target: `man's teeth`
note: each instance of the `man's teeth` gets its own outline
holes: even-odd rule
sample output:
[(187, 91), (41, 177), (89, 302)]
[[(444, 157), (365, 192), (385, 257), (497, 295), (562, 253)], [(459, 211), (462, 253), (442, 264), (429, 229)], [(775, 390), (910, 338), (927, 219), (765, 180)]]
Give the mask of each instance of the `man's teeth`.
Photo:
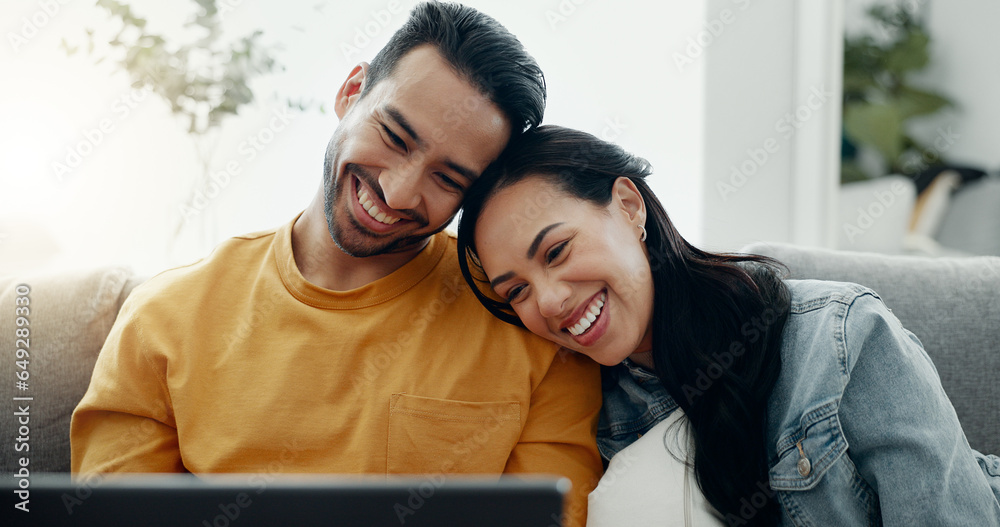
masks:
[(581, 334), (591, 327), (592, 324), (601, 313), (606, 300), (606, 293), (602, 293), (601, 295), (597, 300), (584, 314), (575, 325), (568, 328), (567, 329), (572, 335), (577, 336)]
[(357, 193), (359, 202), (369, 215), (376, 220), (387, 225), (391, 225), (399, 221), (400, 218), (391, 217), (377, 207), (369, 196), (366, 190), (359, 188)]

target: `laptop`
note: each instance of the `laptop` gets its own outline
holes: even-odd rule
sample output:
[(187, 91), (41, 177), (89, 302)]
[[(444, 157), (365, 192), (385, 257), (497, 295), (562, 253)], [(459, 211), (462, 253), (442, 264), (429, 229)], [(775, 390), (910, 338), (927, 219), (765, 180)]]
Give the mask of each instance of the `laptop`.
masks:
[(564, 498), (570, 487), (569, 479), (550, 477), (483, 477), (444, 475), (394, 477), (255, 474), (206, 475), (162, 474), (124, 475), (83, 477), (74, 482), (67, 474), (32, 474), (27, 490), (20, 487), (18, 478), (3, 478), (0, 489), (5, 497), (0, 517), (0, 525), (62, 526), (225, 527), (299, 526), (374, 527), (559, 527)]

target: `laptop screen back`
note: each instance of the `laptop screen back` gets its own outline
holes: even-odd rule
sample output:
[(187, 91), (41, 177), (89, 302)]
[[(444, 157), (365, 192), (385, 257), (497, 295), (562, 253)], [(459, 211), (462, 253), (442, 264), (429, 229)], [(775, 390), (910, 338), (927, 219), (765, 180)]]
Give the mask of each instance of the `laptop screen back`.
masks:
[(0, 515), (1, 525), (91, 526), (236, 527), (291, 526), (384, 527), (533, 527), (558, 527), (568, 480), (551, 478), (484, 478), (432, 475), (393, 479), (366, 477), (333, 477), (256, 474), (196, 476), (184, 475), (135, 475), (95, 476), (72, 483), (67, 475), (33, 475), (26, 494), (9, 479), (2, 484), (8, 502)]

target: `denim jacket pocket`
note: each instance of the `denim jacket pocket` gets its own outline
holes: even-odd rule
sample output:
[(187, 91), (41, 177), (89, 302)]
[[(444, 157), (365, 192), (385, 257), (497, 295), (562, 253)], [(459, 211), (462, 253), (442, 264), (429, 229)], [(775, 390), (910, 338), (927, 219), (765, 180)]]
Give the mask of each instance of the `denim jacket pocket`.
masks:
[(837, 413), (839, 401), (831, 401), (809, 411), (802, 416), (798, 426), (784, 432), (776, 442), (777, 461), (769, 470), (769, 480), (772, 489), (776, 491), (796, 491), (809, 490), (817, 486), (825, 474), (846, 451), (848, 446), (840, 425)]
[(799, 425), (784, 432), (777, 442), (777, 461), (769, 470), (769, 481), (784, 511), (784, 520), (780, 525), (793, 525), (799, 527), (839, 525), (874, 526), (881, 525), (879, 500), (873, 489), (860, 475), (848, 453), (848, 444), (839, 420), (839, 399), (816, 407), (800, 417)]
[(521, 424), (520, 402), (473, 402), (439, 399), (403, 394), (393, 394), (390, 399), (387, 457), (387, 474), (438, 473), (502, 473), (509, 457), (520, 436)]

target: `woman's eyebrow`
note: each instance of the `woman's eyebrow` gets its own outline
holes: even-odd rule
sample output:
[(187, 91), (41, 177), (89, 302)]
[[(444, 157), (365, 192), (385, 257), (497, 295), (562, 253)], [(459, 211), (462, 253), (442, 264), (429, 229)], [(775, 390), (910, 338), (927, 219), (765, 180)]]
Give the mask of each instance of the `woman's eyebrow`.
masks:
[[(535, 237), (526, 254), (528, 260), (533, 259), (538, 250), (538, 249), (546, 234), (551, 230), (563, 224), (563, 222), (558, 222), (549, 225), (541, 229)], [(495, 289), (497, 285), (512, 278), (515, 274), (512, 272), (507, 272), (497, 277), (490, 281), (491, 287)]]
[(558, 222), (547, 226), (540, 230), (534, 239), (527, 252), (527, 259), (533, 259), (545, 235), (554, 228), (563, 224), (563, 222)]
[(491, 288), (495, 289), (497, 285), (512, 278), (515, 274), (512, 272), (508, 272), (494, 279), (490, 282)]

